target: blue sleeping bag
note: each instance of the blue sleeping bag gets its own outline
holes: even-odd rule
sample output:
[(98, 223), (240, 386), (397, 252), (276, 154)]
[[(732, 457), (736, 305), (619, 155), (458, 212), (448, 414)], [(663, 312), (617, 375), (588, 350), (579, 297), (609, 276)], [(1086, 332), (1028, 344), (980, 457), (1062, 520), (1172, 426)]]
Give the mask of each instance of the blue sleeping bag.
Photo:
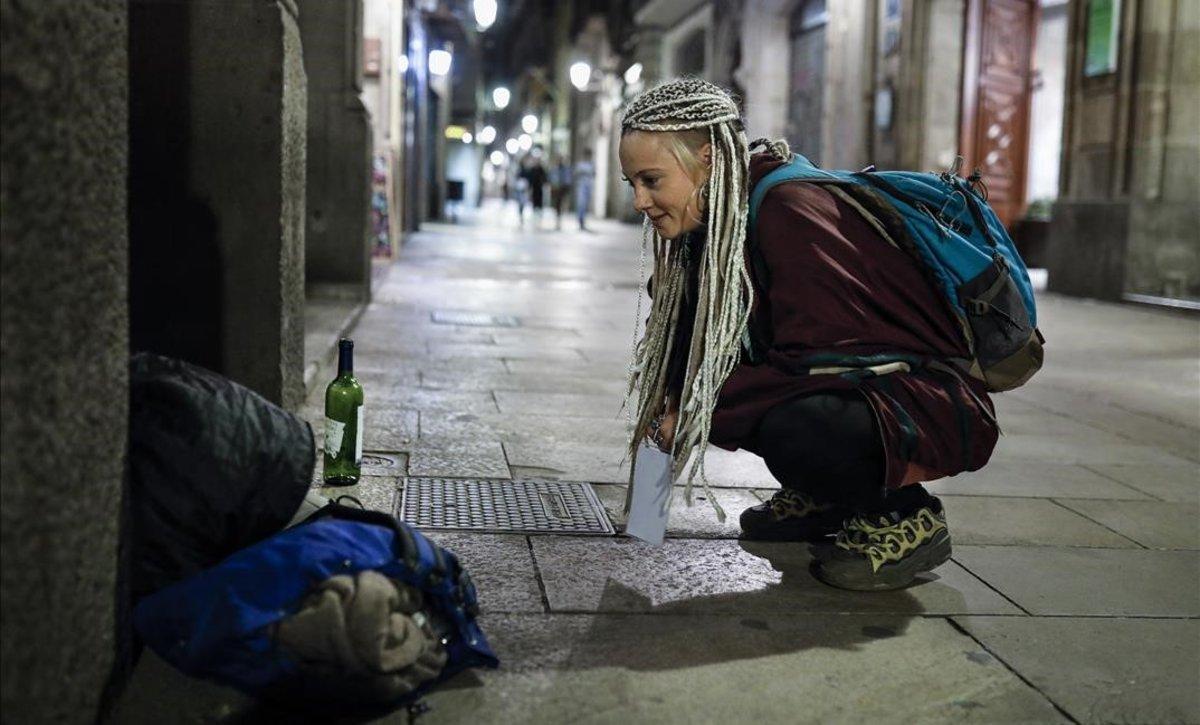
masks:
[(143, 598), (134, 609), (134, 625), (150, 649), (188, 675), (214, 680), (257, 696), (329, 697), (292, 686), (299, 680), (299, 665), (274, 640), (277, 624), (294, 613), (316, 585), (334, 576), (371, 570), (420, 590), (448, 658), (441, 674), (395, 703), (410, 702), (434, 685), (469, 667), (498, 667), (498, 662), (476, 620), (478, 610), (476, 590), (455, 555), (395, 518), (382, 513), (330, 504), (296, 527), (288, 529), (232, 555), (218, 565)]

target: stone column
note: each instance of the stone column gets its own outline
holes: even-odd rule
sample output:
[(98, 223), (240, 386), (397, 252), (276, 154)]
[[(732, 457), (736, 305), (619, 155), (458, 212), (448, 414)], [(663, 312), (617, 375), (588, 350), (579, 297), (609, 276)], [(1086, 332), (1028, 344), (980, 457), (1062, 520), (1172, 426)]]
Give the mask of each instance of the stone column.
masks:
[(304, 243), (306, 110), (306, 85), (295, 5), (291, 0), (245, 2), (134, 0), (130, 7), (131, 142), (131, 309), (134, 347), (180, 357), (211, 368), (290, 408), (300, 405), (303, 397)]
[(0, 664), (0, 706), (6, 723), (92, 723), (102, 715), (103, 693), (118, 660), (120, 599), (118, 548), (128, 412), (127, 211), (127, 7), (124, 0), (0, 2), (1, 92), (4, 100), (0, 117), (0, 469)]
[(224, 269), (224, 373), (288, 408), (298, 407), (303, 402), (306, 119), (306, 84), (296, 6), (292, 0), (234, 3), (218, 0), (197, 0), (192, 3), (190, 35), (191, 129), (190, 190), (213, 206)]
[(359, 94), (362, 90), (360, 33), (363, 9), (361, 1), (331, 2), (324, 0), (301, 0), (300, 21), (308, 83), (306, 258), (305, 270), (310, 293), (321, 295), (328, 285), (337, 285), (344, 294), (366, 301), (370, 293), (370, 247), (368, 242), (372, 151), (371, 122)]
[(1141, 300), (1200, 299), (1200, 254), (1195, 241), (1200, 222), (1200, 117), (1194, 112), (1200, 95), (1200, 62), (1196, 51), (1200, 28), (1200, 6), (1192, 2), (1169, 3), (1128, 0), (1122, 3), (1116, 67), (1106, 74), (1084, 76), (1088, 3), (1072, 4), (1069, 31), (1069, 54), (1060, 198), (1055, 205), (1046, 255), (1050, 290), (1105, 299), (1121, 299), (1131, 294)]

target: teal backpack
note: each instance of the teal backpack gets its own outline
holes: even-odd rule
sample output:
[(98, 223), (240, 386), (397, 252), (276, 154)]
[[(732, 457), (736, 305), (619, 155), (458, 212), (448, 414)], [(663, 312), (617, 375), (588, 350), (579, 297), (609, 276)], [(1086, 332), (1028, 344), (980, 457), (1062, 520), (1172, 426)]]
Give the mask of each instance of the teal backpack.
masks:
[[(823, 371), (837, 372), (883, 365), (890, 372), (895, 365), (945, 367), (946, 363), (984, 382), (991, 392), (1009, 390), (1024, 384), (1042, 367), (1044, 339), (1037, 327), (1036, 308), (1028, 272), (1007, 231), (976, 188), (981, 187), (978, 172), (964, 180), (954, 169), (940, 174), (897, 171), (827, 171), (795, 153), (789, 162), (769, 173), (754, 186), (749, 200), (748, 247), (756, 281), (765, 288), (770, 276), (753, 237), (758, 210), (767, 192), (779, 184), (796, 181), (819, 184), (855, 208), (886, 241), (908, 252), (921, 264), (958, 322), (972, 358), (928, 362), (903, 353), (865, 357), (820, 353), (807, 362)], [(759, 361), (768, 342), (754, 329), (743, 340), (750, 361)]]

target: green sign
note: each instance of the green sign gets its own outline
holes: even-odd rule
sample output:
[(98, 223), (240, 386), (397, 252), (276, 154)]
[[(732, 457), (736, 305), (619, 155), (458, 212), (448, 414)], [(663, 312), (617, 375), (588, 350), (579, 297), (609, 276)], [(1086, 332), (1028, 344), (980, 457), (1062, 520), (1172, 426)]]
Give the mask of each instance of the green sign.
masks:
[(1120, 30), (1120, 0), (1089, 0), (1087, 7), (1087, 16), (1084, 73), (1088, 78), (1116, 72), (1117, 64)]

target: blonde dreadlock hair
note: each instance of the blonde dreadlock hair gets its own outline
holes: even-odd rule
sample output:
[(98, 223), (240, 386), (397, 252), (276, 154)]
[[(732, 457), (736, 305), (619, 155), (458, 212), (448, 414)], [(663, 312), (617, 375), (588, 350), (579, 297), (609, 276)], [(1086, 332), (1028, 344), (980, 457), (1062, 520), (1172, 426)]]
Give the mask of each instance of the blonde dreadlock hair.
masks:
[[(693, 480), (698, 472), (707, 497), (723, 522), (725, 513), (710, 492), (704, 472), (704, 452), (719, 391), (737, 363), (753, 300), (753, 289), (744, 256), (749, 189), (749, 148), (737, 105), (725, 90), (702, 79), (684, 78), (662, 84), (638, 96), (625, 109), (622, 119), (622, 136), (636, 130), (706, 137), (712, 150), (708, 179), (701, 192), (707, 200), (706, 239), (700, 255), (695, 315), (680, 398), (673, 450), (673, 469), (686, 470), (685, 498), (691, 506)], [(643, 430), (665, 409), (667, 378), (672, 369), (684, 290), (688, 282), (688, 235), (672, 240), (662, 238), (646, 218), (643, 223), (642, 244), (643, 273), (647, 245), (653, 246), (655, 288), (645, 334), (634, 346), (626, 398), (639, 391), (630, 451), (635, 466)], [(766, 144), (772, 153), (785, 159), (790, 155), (785, 142), (758, 140), (753, 145)], [(641, 320), (641, 281), (636, 317)]]

